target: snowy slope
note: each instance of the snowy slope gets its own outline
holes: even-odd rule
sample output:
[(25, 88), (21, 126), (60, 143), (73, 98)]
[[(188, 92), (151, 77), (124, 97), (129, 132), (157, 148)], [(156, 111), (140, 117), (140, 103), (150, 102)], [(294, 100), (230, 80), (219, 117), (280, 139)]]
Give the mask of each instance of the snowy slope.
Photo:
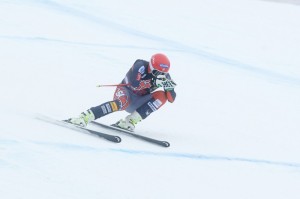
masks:
[[(255, 0), (236, 0), (220, 1), (214, 0), (162, 1), (154, 0), (150, 1), (48, 0), (10, 0), (0, 2), (0, 120), (2, 124), (0, 128), (0, 197), (5, 199), (36, 198), (76, 199), (87, 198), (128, 198), (132, 199), (149, 198), (230, 198), (234, 199), (261, 198), (299, 198), (300, 170), (300, 126), (299, 122), (300, 114), (300, 6)], [(111, 99), (114, 88), (96, 88), (96, 84), (108, 84), (119, 83), (136, 58), (148, 59), (155, 52), (163, 52), (171, 58), (171, 74), (177, 84), (177, 98), (174, 104), (168, 104), (145, 120), (136, 129), (140, 134), (171, 142), (171, 148), (162, 148), (122, 135), (122, 143), (116, 144), (34, 119), (40, 114), (62, 119), (77, 115), (82, 111)], [(126, 112), (118, 112), (98, 120), (109, 124), (125, 116)]]

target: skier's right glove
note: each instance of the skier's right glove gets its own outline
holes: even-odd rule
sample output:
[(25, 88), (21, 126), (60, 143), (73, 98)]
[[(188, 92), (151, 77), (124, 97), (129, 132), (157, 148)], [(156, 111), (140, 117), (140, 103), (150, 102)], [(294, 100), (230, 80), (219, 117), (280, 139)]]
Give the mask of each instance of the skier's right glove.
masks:
[(166, 91), (169, 91), (174, 90), (174, 89), (176, 85), (176, 84), (173, 80), (169, 79), (164, 75), (158, 75), (155, 80), (155, 84), (158, 88), (160, 87), (164, 87), (162, 88)]

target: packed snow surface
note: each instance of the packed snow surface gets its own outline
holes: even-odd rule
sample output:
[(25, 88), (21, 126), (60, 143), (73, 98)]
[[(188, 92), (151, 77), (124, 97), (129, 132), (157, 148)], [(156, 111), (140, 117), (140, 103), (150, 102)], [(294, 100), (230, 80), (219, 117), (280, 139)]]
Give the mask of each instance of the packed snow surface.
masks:
[[(0, 198), (7, 199), (95, 199), (101, 198), (156, 199), (160, 198), (215, 199), (225, 198), (236, 199), (298, 199), (300, 195), (300, 40), (300, 5), (254, 0), (188, 0), (184, 1), (174, 0), (128, 1), (112, 0), (1, 0), (0, 5), (0, 122)], [(40, 115), (63, 119), (79, 115), (82, 111), (112, 99), (114, 87), (96, 88), (97, 84), (118, 84), (137, 58), (149, 60), (153, 53), (163, 52), (172, 60), (170, 73), (176, 84), (177, 98), (173, 104), (169, 103), (136, 126), (137, 133), (157, 139), (170, 141), (171, 146), (167, 149), (128, 136), (98, 128), (90, 127), (96, 130), (120, 136), (123, 141), (118, 144), (35, 119)], [(126, 112), (117, 112), (98, 120), (109, 125), (126, 116)]]

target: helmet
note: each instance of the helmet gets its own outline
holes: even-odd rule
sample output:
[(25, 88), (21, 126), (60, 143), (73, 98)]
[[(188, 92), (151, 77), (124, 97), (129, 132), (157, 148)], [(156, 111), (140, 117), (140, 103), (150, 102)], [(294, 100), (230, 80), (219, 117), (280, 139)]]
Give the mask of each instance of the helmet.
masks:
[(151, 73), (155, 76), (162, 74), (168, 73), (168, 72), (170, 68), (170, 62), (167, 56), (163, 54), (159, 53), (152, 55), (151, 59), (149, 63), (149, 69)]

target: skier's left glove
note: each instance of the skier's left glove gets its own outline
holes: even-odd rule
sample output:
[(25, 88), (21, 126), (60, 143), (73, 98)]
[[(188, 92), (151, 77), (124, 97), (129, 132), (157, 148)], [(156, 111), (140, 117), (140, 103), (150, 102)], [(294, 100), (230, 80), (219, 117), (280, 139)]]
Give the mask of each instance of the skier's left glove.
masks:
[(160, 87), (164, 87), (162, 88), (166, 91), (169, 91), (174, 90), (174, 89), (176, 85), (176, 83), (172, 80), (168, 79), (165, 75), (158, 75), (155, 80), (155, 84), (158, 88)]

